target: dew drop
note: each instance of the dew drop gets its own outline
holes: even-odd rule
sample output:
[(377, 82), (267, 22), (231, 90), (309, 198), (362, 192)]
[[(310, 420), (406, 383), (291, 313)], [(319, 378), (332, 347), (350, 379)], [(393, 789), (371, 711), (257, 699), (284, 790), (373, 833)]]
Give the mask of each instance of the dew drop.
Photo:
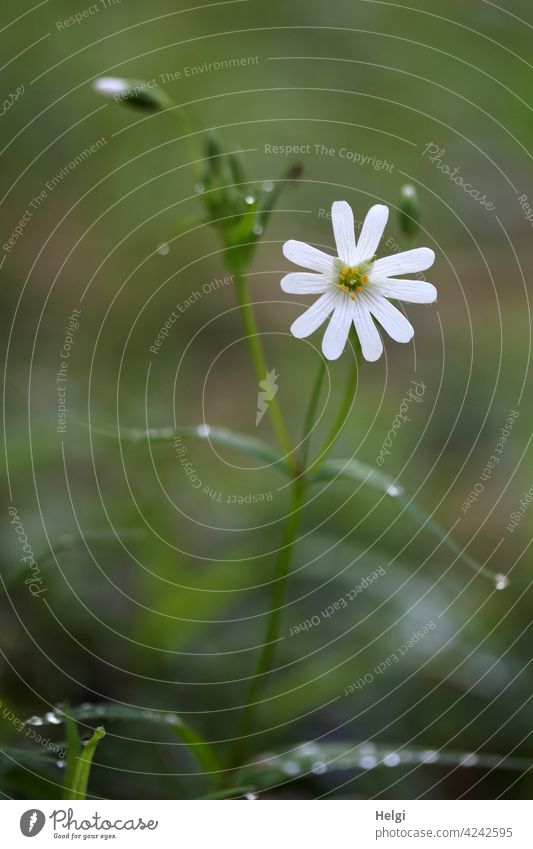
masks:
[(377, 765), (377, 761), (375, 757), (371, 755), (367, 755), (360, 758), (359, 764), (362, 768), (367, 769), (373, 768)]
[(65, 766), (65, 761), (63, 760), (58, 760), (56, 764), (58, 768), (63, 769)]
[(401, 760), (400, 756), (395, 752), (386, 755), (383, 759), (384, 765), (388, 767), (394, 767), (400, 764)]
[(494, 577), (494, 584), (496, 590), (503, 590), (508, 587), (510, 582), (508, 576), (502, 573), (497, 573)]
[(209, 425), (205, 424), (202, 424), (197, 427), (197, 432), (198, 436), (203, 437), (208, 437), (210, 433), (211, 430)]
[(251, 195), (247, 195), (245, 198), (245, 201), (247, 205), (251, 205), (255, 203), (255, 197)]
[(200, 182), (194, 186), (194, 191), (198, 194), (203, 192), (204, 190), (204, 184)]
[(300, 774), (300, 768), (297, 763), (292, 761), (287, 761), (283, 766), (283, 772), (288, 775), (292, 775), (292, 776)]
[(397, 497), (403, 493), (403, 489), (395, 484), (391, 484), (387, 489), (385, 493), (392, 497)]
[(254, 234), (259, 236), (263, 234), (263, 227), (259, 224), (255, 224), (253, 227), (253, 232)]
[(160, 243), (157, 248), (157, 253), (162, 256), (166, 256), (169, 253), (170, 249), (168, 243)]
[(474, 766), (478, 763), (479, 759), (477, 755), (472, 753), (465, 756), (460, 762), (461, 766), (466, 767), (470, 767)]
[(314, 743), (307, 743), (299, 748), (299, 755), (306, 757), (310, 757), (316, 755), (320, 752), (320, 748)]
[(434, 763), (438, 761), (439, 757), (437, 752), (432, 750), (428, 750), (422, 753), (422, 763)]
[(34, 726), (39, 726), (43, 725), (43, 719), (37, 716), (33, 716), (26, 720), (26, 724)]
[(318, 775), (322, 775), (327, 771), (327, 767), (325, 763), (321, 761), (317, 761), (311, 766), (311, 770), (314, 774)]
[(258, 799), (258, 795), (255, 793), (249, 793), (245, 794), (245, 799), (251, 801), (256, 800)]
[(273, 190), (274, 186), (273, 182), (269, 180), (270, 181), (265, 181), (262, 185), (263, 190), (266, 192), (270, 192)]
[(62, 721), (60, 717), (58, 717), (56, 713), (53, 712), (49, 712), (45, 714), (45, 719), (48, 723), (57, 725), (62, 723)]

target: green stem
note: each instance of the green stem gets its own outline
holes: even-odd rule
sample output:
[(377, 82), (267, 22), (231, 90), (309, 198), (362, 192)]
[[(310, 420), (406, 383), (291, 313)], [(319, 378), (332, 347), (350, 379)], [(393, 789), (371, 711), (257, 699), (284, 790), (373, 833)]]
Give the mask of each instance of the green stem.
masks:
[[(246, 333), (246, 339), (257, 380), (262, 382), (266, 377), (268, 370), (255, 319), (254, 312), (249, 300), (246, 283), (241, 275), (233, 274), (237, 299)], [(295, 470), (295, 461), (293, 456), (293, 450), (289, 434), (277, 399), (273, 398), (269, 403), (268, 410), (278, 441), (291, 467)]]
[(279, 636), (283, 612), (283, 602), (285, 597), (293, 553), (300, 523), (302, 505), (305, 493), (306, 482), (304, 476), (294, 480), (291, 490), (291, 498), (281, 546), (276, 565), (276, 574), (273, 584), (270, 609), (264, 640), (253, 676), (250, 683), (233, 752), (230, 758), (230, 769), (236, 768), (242, 763), (248, 736), (253, 727), (256, 711), (260, 703), (259, 699), (268, 675), (271, 670)]
[(346, 386), (344, 397), (338, 414), (326, 438), (322, 444), (315, 459), (305, 471), (306, 475), (316, 471), (322, 463), (333, 446), (349, 414), (357, 387), (359, 370), (358, 361), (352, 366)]
[(184, 140), (192, 160), (192, 168), (197, 179), (200, 179), (201, 174), (200, 161), (203, 155), (195, 133), (194, 132), (190, 121), (188, 115), (184, 109), (173, 101), (169, 109), (179, 125), (182, 132)]
[(326, 370), (326, 360), (321, 356), (312, 393), (310, 399), (304, 425), (302, 436), (302, 445), (300, 457), (300, 464), (303, 470), (307, 462), (309, 451), (311, 436), (311, 429), (315, 419), (319, 399)]

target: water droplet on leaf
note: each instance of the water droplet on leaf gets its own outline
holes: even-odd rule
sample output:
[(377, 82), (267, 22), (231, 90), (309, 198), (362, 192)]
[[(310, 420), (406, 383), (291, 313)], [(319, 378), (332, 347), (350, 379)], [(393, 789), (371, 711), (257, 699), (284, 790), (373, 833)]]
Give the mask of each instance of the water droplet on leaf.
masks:
[(494, 577), (495, 590), (502, 590), (508, 587), (510, 582), (508, 576), (501, 573), (497, 573)]
[(401, 760), (400, 756), (395, 752), (386, 755), (383, 759), (384, 765), (388, 767), (394, 767), (400, 764)]
[(323, 774), (327, 771), (327, 767), (325, 763), (320, 761), (317, 761), (312, 765), (311, 770), (314, 774), (319, 775)]
[(62, 721), (61, 718), (57, 716), (58, 715), (53, 712), (49, 712), (45, 714), (45, 721), (51, 724), (61, 724)]
[(465, 756), (461, 761), (461, 766), (465, 767), (469, 767), (477, 765), (479, 759), (477, 755), (472, 753)]
[(288, 761), (283, 766), (283, 772), (288, 775), (298, 775), (301, 771), (299, 766), (296, 762)]
[(43, 725), (43, 719), (37, 716), (33, 716), (26, 720), (26, 724), (34, 726), (38, 726)]
[(169, 253), (170, 249), (169, 245), (166, 243), (162, 243), (158, 245), (157, 249), (157, 253), (162, 256), (166, 256)]

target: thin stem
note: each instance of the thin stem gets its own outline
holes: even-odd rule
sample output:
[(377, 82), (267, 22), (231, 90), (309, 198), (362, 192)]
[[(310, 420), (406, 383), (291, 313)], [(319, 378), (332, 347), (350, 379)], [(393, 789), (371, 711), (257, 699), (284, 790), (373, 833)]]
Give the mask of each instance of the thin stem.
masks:
[(326, 370), (326, 360), (321, 356), (312, 393), (310, 398), (302, 435), (302, 447), (300, 457), (300, 464), (302, 468), (305, 468), (309, 452), (311, 436), (311, 428), (315, 419), (319, 399)]
[(298, 532), (306, 484), (305, 478), (301, 477), (294, 480), (291, 490), (291, 498), (281, 546), (276, 565), (276, 574), (273, 584), (270, 609), (264, 640), (254, 674), (251, 680), (245, 704), (241, 716), (241, 721), (234, 750), (230, 759), (230, 768), (234, 769), (241, 764), (246, 746), (248, 736), (253, 726), (256, 710), (259, 705), (259, 698), (267, 677), (271, 670), (279, 636), (283, 612), (283, 603), (286, 592), (293, 552)]
[[(265, 379), (268, 371), (264, 353), (258, 332), (253, 309), (249, 300), (246, 283), (242, 276), (234, 274), (234, 282), (237, 299), (246, 333), (246, 339), (257, 380), (261, 381)], [(291, 467), (295, 470), (295, 463), (291, 441), (279, 403), (275, 397), (269, 402), (268, 410), (278, 441)]]
[(192, 158), (192, 167), (198, 179), (201, 173), (199, 160), (202, 160), (202, 152), (195, 133), (193, 131), (192, 126), (187, 113), (181, 106), (172, 101), (172, 105), (167, 110), (172, 112), (172, 115), (180, 126), (189, 154)]
[(351, 408), (357, 387), (359, 370), (357, 361), (352, 367), (346, 386), (344, 397), (338, 414), (326, 438), (322, 444), (315, 459), (305, 471), (306, 475), (316, 471), (322, 463), (333, 446), (341, 430), (345, 423)]

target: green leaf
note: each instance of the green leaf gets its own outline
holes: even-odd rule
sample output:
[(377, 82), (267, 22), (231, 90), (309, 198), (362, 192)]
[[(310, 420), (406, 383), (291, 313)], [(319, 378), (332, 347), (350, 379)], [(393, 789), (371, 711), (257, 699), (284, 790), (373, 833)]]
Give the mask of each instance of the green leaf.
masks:
[(337, 479), (355, 480), (361, 483), (368, 483), (401, 504), (405, 513), (413, 518), (421, 528), (427, 530), (443, 545), (450, 550), (471, 569), (478, 574), (483, 575), (496, 585), (497, 589), (504, 589), (508, 583), (507, 576), (485, 569), (477, 560), (467, 553), (459, 543), (425, 510), (406, 494), (404, 488), (397, 483), (394, 478), (382, 472), (355, 459), (345, 460), (332, 459), (321, 464), (315, 473), (310, 475), (310, 482), (315, 483)]
[(195, 439), (205, 440), (234, 449), (271, 465), (287, 471), (287, 467), (282, 457), (267, 443), (255, 437), (235, 432), (229, 429), (205, 424), (172, 428), (155, 428), (143, 429), (121, 428), (120, 431), (91, 426), (93, 432), (106, 436), (133, 443), (146, 443), (171, 442), (185, 436)]
[(78, 756), (73, 772), (72, 785), (70, 788), (65, 788), (65, 798), (83, 800), (87, 798), (87, 789), (93, 758), (99, 742), (105, 735), (105, 729), (101, 726), (97, 727), (88, 741), (82, 749), (82, 755)]
[(314, 474), (309, 477), (310, 483), (315, 483), (339, 479), (345, 479), (369, 484), (380, 491), (393, 497), (400, 495), (404, 491), (395, 482), (393, 477), (355, 459), (331, 459), (323, 462)]
[(431, 534), (442, 544), (451, 551), (471, 569), (475, 572), (490, 580), (499, 590), (507, 587), (509, 580), (506, 575), (495, 573), (483, 567), (475, 558), (468, 554), (460, 544), (425, 510), (401, 490), (398, 494), (397, 500), (402, 506), (405, 512), (413, 518), (422, 529), (426, 529)]
[(311, 742), (298, 745), (289, 751), (269, 753), (261, 756), (240, 770), (238, 777), (240, 783), (247, 783), (260, 787), (268, 787), (280, 782), (309, 775), (319, 775), (339, 771), (365, 771), (371, 768), (420, 765), (463, 767), (479, 767), (485, 769), (502, 769), (520, 772), (525, 772), (533, 768), (533, 760), (517, 757), (508, 757), (491, 754), (388, 744), (342, 742), (338, 743), (317, 743)]
[(210, 800), (214, 800), (227, 799), (241, 797), (247, 794), (251, 793), (255, 790), (255, 786), (242, 786), (237, 786), (213, 792), (202, 797), (203, 799)]
[[(172, 712), (164, 712), (109, 703), (91, 704), (85, 703), (79, 706), (69, 709), (69, 714), (72, 719), (81, 722), (95, 720), (103, 720), (107, 722), (118, 721), (138, 721), (154, 723), (169, 728), (186, 744), (208, 775), (217, 772), (220, 767), (215, 753), (210, 744), (199, 734), (195, 731), (178, 715)], [(41, 718), (41, 724), (58, 724), (66, 721), (65, 713), (61, 710), (57, 710), (50, 721), (50, 713)]]
[(269, 192), (263, 192), (257, 217), (258, 223), (263, 229), (266, 227), (272, 212), (276, 206), (283, 191), (301, 177), (303, 169), (300, 164), (296, 164), (289, 167), (284, 177), (274, 182)]

